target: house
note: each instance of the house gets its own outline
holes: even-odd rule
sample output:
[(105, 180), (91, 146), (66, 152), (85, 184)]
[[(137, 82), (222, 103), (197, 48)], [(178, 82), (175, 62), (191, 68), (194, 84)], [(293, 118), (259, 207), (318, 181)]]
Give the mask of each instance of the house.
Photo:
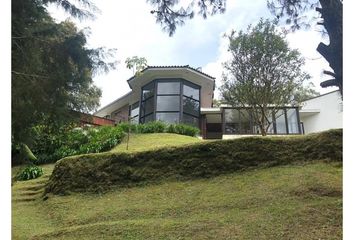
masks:
[[(201, 129), (201, 134), (203, 138), (227, 138), (236, 137), (242, 135), (250, 135), (259, 134), (258, 126), (254, 125), (250, 116), (245, 108), (234, 108), (226, 106), (214, 107), (212, 102), (215, 88), (215, 78), (199, 70), (186, 65), (184, 66), (149, 66), (141, 72), (127, 80), (130, 87), (131, 91), (96, 112), (95, 116), (102, 117), (113, 120), (117, 123), (128, 121), (129, 118), (132, 123), (145, 123), (151, 121), (159, 120), (171, 123), (184, 123), (197, 127)], [(287, 106), (278, 109), (270, 116), (273, 121), (268, 133), (271, 134), (301, 134), (299, 107)]]
[(310, 133), (322, 131), (335, 128), (343, 128), (343, 105), (342, 98), (340, 94), (339, 89), (319, 96), (314, 97), (303, 102), (302, 106), (299, 112), (300, 114), (300, 119), (303, 133)]

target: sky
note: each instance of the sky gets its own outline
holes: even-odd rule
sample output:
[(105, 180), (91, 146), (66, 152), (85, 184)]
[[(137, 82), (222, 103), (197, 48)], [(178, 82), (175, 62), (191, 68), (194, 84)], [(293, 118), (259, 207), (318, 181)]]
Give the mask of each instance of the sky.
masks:
[[(154, 16), (150, 13), (152, 6), (142, 0), (134, 0), (124, 1), (123, 5), (117, 1), (93, 1), (100, 11), (95, 20), (75, 21), (79, 28), (90, 28), (90, 34), (88, 38), (88, 47), (97, 48), (97, 47), (116, 48), (114, 60), (118, 62), (117, 68), (108, 73), (93, 77), (95, 84), (102, 89), (101, 108), (130, 91), (126, 80), (132, 76), (133, 72), (125, 67), (125, 59), (134, 56), (145, 57), (149, 65), (189, 65), (195, 68), (201, 67), (202, 71), (216, 78), (216, 89), (215, 96), (219, 99), (219, 92), (217, 88), (221, 86), (222, 63), (230, 59), (227, 49), (229, 41), (223, 36), (230, 33), (232, 29), (238, 31), (244, 29), (250, 24), (257, 24), (260, 18), (273, 18), (266, 6), (266, 0), (247, 0), (227, 1), (226, 13), (212, 16), (205, 19), (197, 15), (191, 20), (187, 20), (183, 26), (179, 26), (173, 36), (169, 37), (168, 33), (163, 31), (161, 25), (156, 23)], [(299, 49), (306, 61), (305, 69), (311, 75), (317, 91), (324, 93), (335, 90), (335, 88), (322, 89), (319, 85), (321, 81), (326, 80), (326, 76), (323, 76), (322, 71), (326, 69), (330, 70), (327, 63), (315, 49), (320, 41), (328, 41), (319, 34), (320, 27), (318, 26), (313, 29), (307, 30), (301, 30), (294, 33), (290, 33), (287, 37), (290, 47)], [(58, 21), (65, 20), (68, 16), (61, 9), (51, 5), (48, 9), (51, 15)]]

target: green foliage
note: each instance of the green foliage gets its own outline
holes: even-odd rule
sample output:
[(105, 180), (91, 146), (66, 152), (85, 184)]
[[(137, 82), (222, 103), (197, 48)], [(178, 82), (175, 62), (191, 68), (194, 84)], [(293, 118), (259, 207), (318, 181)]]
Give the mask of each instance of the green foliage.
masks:
[(43, 175), (43, 169), (41, 167), (33, 165), (29, 165), (31, 166), (28, 166), (24, 169), (16, 176), (16, 180), (18, 180), (23, 181), (37, 178)]
[(133, 73), (133, 75), (137, 75), (141, 73), (142, 70), (148, 66), (147, 64), (147, 60), (143, 57), (132, 56), (134, 57), (130, 58), (128, 57), (125, 61), (126, 66), (128, 69), (132, 69)]
[[(114, 67), (114, 63), (110, 63), (106, 60), (112, 56), (112, 52), (103, 48), (93, 49), (87, 48), (86, 32), (78, 30), (73, 22), (67, 20), (58, 24), (51, 18), (44, 5), (49, 2), (55, 2), (69, 12), (75, 16), (84, 15), (90, 12), (82, 11), (67, 1), (58, 1), (52, 0), (40, 1), (18, 0), (12, 2), (12, 79), (11, 83), (12, 111), (12, 132), (13, 140), (19, 143), (23, 142), (30, 146), (33, 138), (32, 128), (39, 125), (51, 125), (56, 128), (80, 117), (71, 110), (86, 112), (96, 109), (102, 92), (92, 83), (94, 74), (105, 72)], [(80, 3), (88, 3), (84, 6), (89, 6), (89, 0), (84, 0)]]
[(332, 161), (342, 161), (342, 130), (332, 130), (320, 133), (294, 137), (276, 137), (270, 138), (254, 137), (229, 140), (224, 140), (192, 144), (192, 145), (131, 153), (111, 153), (89, 154), (66, 158), (58, 161), (45, 191), (57, 194), (62, 194), (72, 191), (76, 192), (85, 191), (102, 191), (115, 186), (122, 187), (133, 186), (153, 182), (157, 182), (163, 179), (184, 179), (206, 178), (228, 173), (242, 171), (247, 169), (267, 167), (303, 162), (308, 162), (321, 160)]
[(190, 136), (195, 136), (199, 134), (200, 132), (200, 130), (198, 128), (190, 126), (191, 125), (181, 124), (171, 124), (167, 127), (166, 132), (169, 133), (173, 133)]
[(232, 32), (229, 37), (229, 50), (232, 54), (232, 59), (224, 65), (226, 72), (223, 77), (223, 82), (220, 88), (223, 100), (232, 105), (238, 107), (249, 107), (249, 113), (253, 116), (254, 124), (259, 126), (261, 131), (262, 135), (266, 135), (268, 129), (273, 120), (269, 118), (272, 110), (269, 106), (280, 108), (285, 105), (294, 104), (294, 97), (296, 92), (300, 89), (304, 89), (303, 82), (309, 79), (309, 75), (301, 69), (305, 63), (298, 50), (290, 49), (287, 42), (285, 33), (278, 32), (276, 22), (261, 19), (258, 24), (254, 26), (250, 25), (246, 31)]
[(66, 133), (61, 136), (61, 140), (62, 144), (55, 150), (52, 157), (56, 160), (69, 156), (80, 154), (89, 153), (95, 153), (107, 151), (109, 150), (121, 142), (122, 139), (125, 135), (121, 128), (108, 126), (102, 126), (104, 127), (91, 128), (87, 129), (77, 128), (70, 131)]
[(190, 136), (195, 136), (199, 133), (199, 129), (185, 124), (177, 124), (169, 125), (166, 123), (159, 121), (142, 124), (135, 124), (121, 123), (114, 127), (112, 126), (108, 126), (81, 128), (75, 128), (71, 125), (60, 128), (56, 130), (43, 125), (33, 128), (33, 144), (32, 148), (34, 153), (38, 158), (37, 163), (45, 163), (54, 162), (64, 157), (89, 153), (98, 153), (108, 151), (121, 142), (123, 138), (128, 132), (130, 127), (130, 132), (138, 134), (155, 133), (175, 133)]
[(193, 136), (195, 136), (199, 134), (199, 129), (195, 127), (185, 124), (170, 124), (160, 121), (153, 121), (143, 124), (137, 124), (121, 123), (116, 127), (122, 128), (124, 132), (128, 132), (130, 126), (130, 132), (133, 133), (141, 134), (148, 133), (174, 133), (182, 135)]

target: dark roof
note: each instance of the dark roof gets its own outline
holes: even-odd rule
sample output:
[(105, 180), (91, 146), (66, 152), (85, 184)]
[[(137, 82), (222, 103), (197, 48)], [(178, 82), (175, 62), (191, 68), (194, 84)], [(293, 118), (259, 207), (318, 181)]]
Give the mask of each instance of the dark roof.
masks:
[[(215, 80), (215, 77), (213, 77), (195, 68), (191, 67), (188, 65), (179, 65), (174, 66), (148, 66), (140, 72), (143, 72), (149, 69), (160, 68), (187, 68), (197, 72), (206, 76)], [(135, 76), (133, 76), (127, 80), (128, 84)]]

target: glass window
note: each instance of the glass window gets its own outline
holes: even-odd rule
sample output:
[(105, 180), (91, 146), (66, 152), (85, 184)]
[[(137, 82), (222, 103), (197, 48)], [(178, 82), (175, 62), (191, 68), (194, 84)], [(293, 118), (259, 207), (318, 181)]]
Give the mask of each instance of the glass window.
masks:
[(180, 82), (158, 82), (157, 94), (180, 94)]
[(173, 113), (168, 112), (168, 113), (166, 112), (164, 113), (156, 113), (156, 120), (163, 121), (169, 123), (179, 123), (179, 113), (177, 112), (178, 113), (173, 112)]
[(240, 122), (240, 133), (243, 134), (251, 134), (252, 132), (251, 121), (250, 116), (248, 111), (243, 109), (244, 110), (239, 110)]
[(141, 117), (141, 122), (144, 123), (151, 122), (149, 121), (154, 121), (154, 114), (150, 114), (146, 116), (142, 118)]
[(195, 116), (199, 116), (199, 101), (194, 100), (190, 98), (184, 97), (183, 98), (183, 111), (190, 114)]
[(139, 102), (137, 102), (131, 105), (131, 110), (130, 115), (131, 117), (138, 116), (139, 114)]
[(180, 111), (180, 96), (157, 96), (157, 103), (156, 110), (159, 111)]
[(141, 111), (141, 115), (143, 116), (151, 113), (154, 111), (154, 98), (151, 98), (147, 100), (142, 102), (141, 109), (142, 107)]
[(139, 122), (139, 118), (140, 117), (136, 116), (130, 119), (130, 123), (134, 124), (138, 124)]
[(199, 88), (195, 88), (185, 84), (183, 86), (183, 95), (188, 96), (186, 97), (190, 97), (194, 99), (199, 100)]
[(239, 122), (239, 111), (236, 109), (225, 109), (225, 122), (228, 123), (234, 123)]
[(285, 134), (287, 133), (286, 128), (285, 113), (283, 109), (279, 109), (275, 114), (276, 128), (277, 134)]
[(154, 82), (152, 82), (142, 88), (142, 100), (144, 100), (148, 98), (153, 96), (154, 94)]
[(225, 123), (225, 133), (230, 134), (235, 134), (239, 132), (239, 124), (237, 123)]
[(288, 109), (287, 111), (288, 125), (289, 133), (294, 134), (298, 134), (299, 132), (299, 125), (297, 115), (296, 109), (295, 109), (291, 108), (293, 109)]
[(199, 128), (199, 118), (186, 114), (183, 114), (183, 123), (194, 126), (195, 127)]

